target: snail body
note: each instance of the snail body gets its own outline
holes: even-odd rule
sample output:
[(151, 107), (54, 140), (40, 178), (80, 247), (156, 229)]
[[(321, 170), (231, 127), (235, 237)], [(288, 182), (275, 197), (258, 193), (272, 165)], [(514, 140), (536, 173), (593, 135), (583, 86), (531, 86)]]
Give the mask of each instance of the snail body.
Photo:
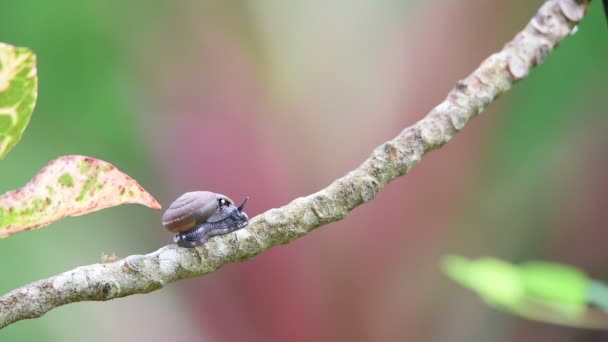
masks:
[(248, 200), (247, 196), (240, 206), (236, 207), (231, 199), (224, 195), (206, 191), (195, 191), (183, 194), (172, 203), (162, 216), (162, 223), (168, 231), (175, 233), (174, 240), (179, 246), (191, 248), (202, 244), (213, 236), (227, 234), (242, 228), (248, 224), (248, 216), (243, 210)]

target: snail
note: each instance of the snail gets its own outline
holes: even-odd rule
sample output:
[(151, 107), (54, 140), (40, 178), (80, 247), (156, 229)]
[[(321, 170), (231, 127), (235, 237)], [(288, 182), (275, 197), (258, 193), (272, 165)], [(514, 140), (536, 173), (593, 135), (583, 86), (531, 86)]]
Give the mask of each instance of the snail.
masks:
[(178, 233), (174, 236), (174, 240), (179, 246), (191, 248), (202, 244), (213, 236), (227, 234), (247, 226), (249, 218), (243, 210), (249, 198), (245, 198), (240, 206), (236, 207), (231, 199), (224, 195), (206, 191), (196, 191), (183, 194), (172, 203), (162, 216), (162, 223), (169, 232)]

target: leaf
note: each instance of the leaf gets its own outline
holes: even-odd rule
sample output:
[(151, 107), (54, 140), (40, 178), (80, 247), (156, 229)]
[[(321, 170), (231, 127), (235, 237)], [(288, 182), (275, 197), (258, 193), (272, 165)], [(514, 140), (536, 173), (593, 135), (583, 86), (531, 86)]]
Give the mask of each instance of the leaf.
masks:
[(524, 281), (526, 286), (526, 291), (532, 296), (554, 302), (577, 305), (586, 302), (588, 298), (587, 292), (589, 285), (589, 278), (580, 270), (572, 266), (548, 262), (533, 261), (524, 263), (519, 266)]
[(492, 258), (483, 258), (471, 261), (459, 256), (448, 256), (443, 259), (442, 266), (444, 273), (460, 284), (478, 293), (488, 305), (500, 310), (506, 311), (524, 318), (550, 323), (582, 328), (599, 329), (608, 329), (608, 315), (604, 312), (591, 307), (590, 303), (597, 305), (606, 293), (606, 289), (592, 286), (595, 282), (588, 278), (585, 273), (576, 268), (566, 265), (547, 262), (530, 262), (517, 266), (504, 261)]
[(18, 143), (25, 129), (28, 124), (36, 103), (37, 93), (37, 82), (36, 57), (34, 53), (28, 49), (20, 47), (16, 47), (6, 44), (0, 43), (0, 160)]
[(474, 261), (470, 261), (462, 257), (456, 256), (449, 256), (444, 258), (443, 263), (443, 269), (446, 274), (461, 285), (469, 288), (477, 292), (485, 301), (494, 306), (509, 307), (516, 305), (521, 301), (525, 293), (525, 288), (522, 277), (519, 271), (515, 266), (500, 260), (492, 258), (483, 258)]
[(76, 155), (61, 157), (52, 161), (44, 168), (26, 185), (20, 189), (8, 192), (0, 196), (0, 239), (15, 233), (44, 226), (64, 217), (81, 215), (109, 207), (129, 203), (139, 203), (156, 210), (161, 208), (160, 204), (144, 189), (134, 180), (107, 162), (89, 157)]

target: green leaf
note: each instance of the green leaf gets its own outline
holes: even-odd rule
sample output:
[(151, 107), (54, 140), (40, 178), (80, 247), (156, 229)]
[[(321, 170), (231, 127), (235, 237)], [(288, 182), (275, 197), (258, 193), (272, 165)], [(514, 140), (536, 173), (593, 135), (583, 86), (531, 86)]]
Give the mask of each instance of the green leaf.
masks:
[(583, 272), (572, 266), (554, 263), (537, 261), (524, 263), (519, 267), (526, 287), (526, 293), (530, 296), (556, 303), (571, 304), (577, 306), (586, 304), (587, 298), (587, 292), (589, 285), (589, 279)]
[(515, 266), (497, 259), (489, 258), (484, 258), (474, 261), (470, 261), (462, 257), (456, 256), (449, 256), (444, 258), (443, 263), (443, 269), (445, 273), (460, 284), (477, 292), (485, 301), (494, 306), (511, 307), (520, 302), (525, 290), (523, 280), (519, 271)]
[(64, 217), (81, 215), (109, 207), (127, 203), (138, 203), (159, 211), (161, 205), (142, 187), (134, 180), (111, 164), (104, 161), (84, 156), (73, 155), (61, 157), (51, 162), (45, 167), (26, 185), (20, 189), (8, 192), (0, 196), (0, 239), (15, 233), (44, 226)]
[(36, 57), (34, 53), (28, 49), (0, 43), (0, 160), (17, 144), (29, 122), (30, 118), (35, 106), (37, 95), (37, 82)]
[(595, 282), (588, 278), (585, 273), (571, 266), (547, 262), (530, 262), (517, 266), (504, 261), (492, 258), (483, 258), (471, 261), (459, 256), (448, 256), (443, 258), (442, 269), (447, 275), (460, 284), (476, 292), (492, 307), (515, 314), (528, 319), (575, 327), (599, 329), (608, 329), (608, 314), (590, 307), (589, 303), (599, 304), (601, 297), (606, 295), (606, 291), (596, 286), (592, 286)]

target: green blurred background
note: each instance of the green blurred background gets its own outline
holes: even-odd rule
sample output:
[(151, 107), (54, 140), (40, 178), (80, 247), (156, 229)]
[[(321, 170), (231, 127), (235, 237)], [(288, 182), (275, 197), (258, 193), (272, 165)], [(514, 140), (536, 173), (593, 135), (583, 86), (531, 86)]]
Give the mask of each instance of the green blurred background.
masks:
[[(279, 0), (241, 1), (21, 1), (3, 2), (0, 14), (0, 41), (33, 49), (38, 54), (39, 100), (22, 142), (0, 164), (0, 193), (23, 186), (48, 161), (65, 154), (84, 154), (107, 160), (136, 179), (165, 206), (184, 191), (207, 189), (238, 199), (250, 194), (249, 216), (318, 190), (360, 163), (377, 146), (417, 120), (441, 101), (458, 79), (463, 78), (525, 25), (543, 1), (323, 1), (287, 2)], [(472, 257), (489, 255), (513, 261), (540, 259), (572, 264), (585, 270), (594, 278), (608, 280), (607, 225), (608, 215), (606, 83), (608, 72), (608, 32), (600, 1), (595, 1), (576, 35), (564, 42), (536, 71), (495, 103), (445, 147), (429, 155), (409, 175), (393, 182), (373, 201), (353, 211), (350, 216), (289, 245), (269, 250), (251, 261), (227, 266), (205, 277), (179, 282), (153, 293), (101, 303), (78, 303), (55, 309), (39, 319), (19, 322), (0, 331), (0, 341), (170, 341), (397, 341), (519, 341), (532, 339), (558, 341), (601, 341), (608, 335), (526, 321), (488, 308), (477, 298), (439, 273), (439, 257), (454, 252)], [(64, 220), (47, 227), (0, 240), (1, 293), (84, 264), (100, 262), (102, 253), (123, 256), (150, 252), (171, 241), (160, 225), (160, 213), (133, 204)]]

